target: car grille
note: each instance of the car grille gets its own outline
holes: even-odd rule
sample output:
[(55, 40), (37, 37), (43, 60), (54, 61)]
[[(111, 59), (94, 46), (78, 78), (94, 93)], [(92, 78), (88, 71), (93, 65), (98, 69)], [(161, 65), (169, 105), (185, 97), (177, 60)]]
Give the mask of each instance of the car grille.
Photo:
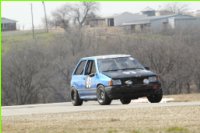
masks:
[(126, 78), (120, 79), (122, 83), (122, 85), (127, 85), (125, 82), (129, 80), (133, 82), (132, 85), (139, 85), (143, 84), (143, 80), (148, 77), (135, 77), (133, 78)]

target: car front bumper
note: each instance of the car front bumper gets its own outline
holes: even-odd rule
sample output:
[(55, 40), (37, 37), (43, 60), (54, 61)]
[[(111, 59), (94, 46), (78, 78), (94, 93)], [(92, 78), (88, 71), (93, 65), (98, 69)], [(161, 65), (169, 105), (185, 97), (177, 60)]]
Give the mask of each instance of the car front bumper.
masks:
[(113, 99), (128, 98), (132, 99), (136, 99), (140, 97), (148, 96), (152, 94), (158, 93), (162, 93), (162, 91), (160, 83), (156, 82), (157, 83), (152, 83), (147, 85), (143, 84), (139, 85), (135, 85), (127, 86), (129, 85), (123, 86), (113, 86), (105, 87), (106, 94), (107, 94), (109, 98)]

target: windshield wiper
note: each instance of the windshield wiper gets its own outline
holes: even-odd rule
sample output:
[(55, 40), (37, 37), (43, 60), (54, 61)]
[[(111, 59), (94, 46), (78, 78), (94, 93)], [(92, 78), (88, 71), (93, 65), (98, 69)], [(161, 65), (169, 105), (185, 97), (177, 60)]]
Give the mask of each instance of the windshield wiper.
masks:
[(114, 69), (112, 70), (108, 70), (102, 71), (102, 72), (115, 71), (122, 70), (120, 69)]
[(142, 69), (143, 71), (143, 68), (124, 68), (119, 70), (131, 70)]
[(113, 71), (126, 70), (134, 70), (139, 69), (143, 70), (145, 68), (122, 68), (124, 69), (119, 69), (107, 70), (101, 72), (104, 72)]

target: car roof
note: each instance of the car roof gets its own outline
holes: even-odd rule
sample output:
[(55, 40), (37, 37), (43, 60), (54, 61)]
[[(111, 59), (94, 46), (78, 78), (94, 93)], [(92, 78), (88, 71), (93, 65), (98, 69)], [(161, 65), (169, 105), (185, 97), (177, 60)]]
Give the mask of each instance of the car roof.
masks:
[(113, 55), (105, 55), (93, 56), (87, 57), (83, 57), (82, 60), (95, 59), (101, 59), (114, 58), (125, 57), (129, 57), (132, 55), (120, 54), (115, 54)]

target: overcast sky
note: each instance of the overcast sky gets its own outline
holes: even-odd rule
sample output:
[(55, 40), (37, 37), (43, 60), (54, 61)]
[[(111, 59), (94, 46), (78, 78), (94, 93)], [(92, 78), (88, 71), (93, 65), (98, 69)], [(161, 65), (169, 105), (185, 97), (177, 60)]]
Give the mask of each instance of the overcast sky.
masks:
[[(135, 13), (139, 12), (146, 7), (150, 7), (156, 10), (159, 9), (164, 6), (168, 2), (100, 2), (100, 9), (97, 13), (101, 16), (109, 16), (115, 14), (121, 13), (126, 11), (130, 12)], [(30, 6), (30, 2), (2, 2), (2, 17), (13, 19), (19, 21), (17, 22), (18, 28), (20, 25), (20, 28), (24, 27), (26, 29), (30, 29), (31, 27), (31, 21)], [(36, 27), (40, 27), (42, 22), (41, 21), (44, 16), (42, 2), (32, 2), (33, 4), (34, 18), (34, 22)], [(50, 16), (52, 12), (53, 11), (58, 8), (63, 4), (67, 2), (45, 2), (46, 6), (47, 14), (47, 16)], [(200, 10), (200, 2), (189, 2), (191, 3), (187, 3), (190, 10)]]

